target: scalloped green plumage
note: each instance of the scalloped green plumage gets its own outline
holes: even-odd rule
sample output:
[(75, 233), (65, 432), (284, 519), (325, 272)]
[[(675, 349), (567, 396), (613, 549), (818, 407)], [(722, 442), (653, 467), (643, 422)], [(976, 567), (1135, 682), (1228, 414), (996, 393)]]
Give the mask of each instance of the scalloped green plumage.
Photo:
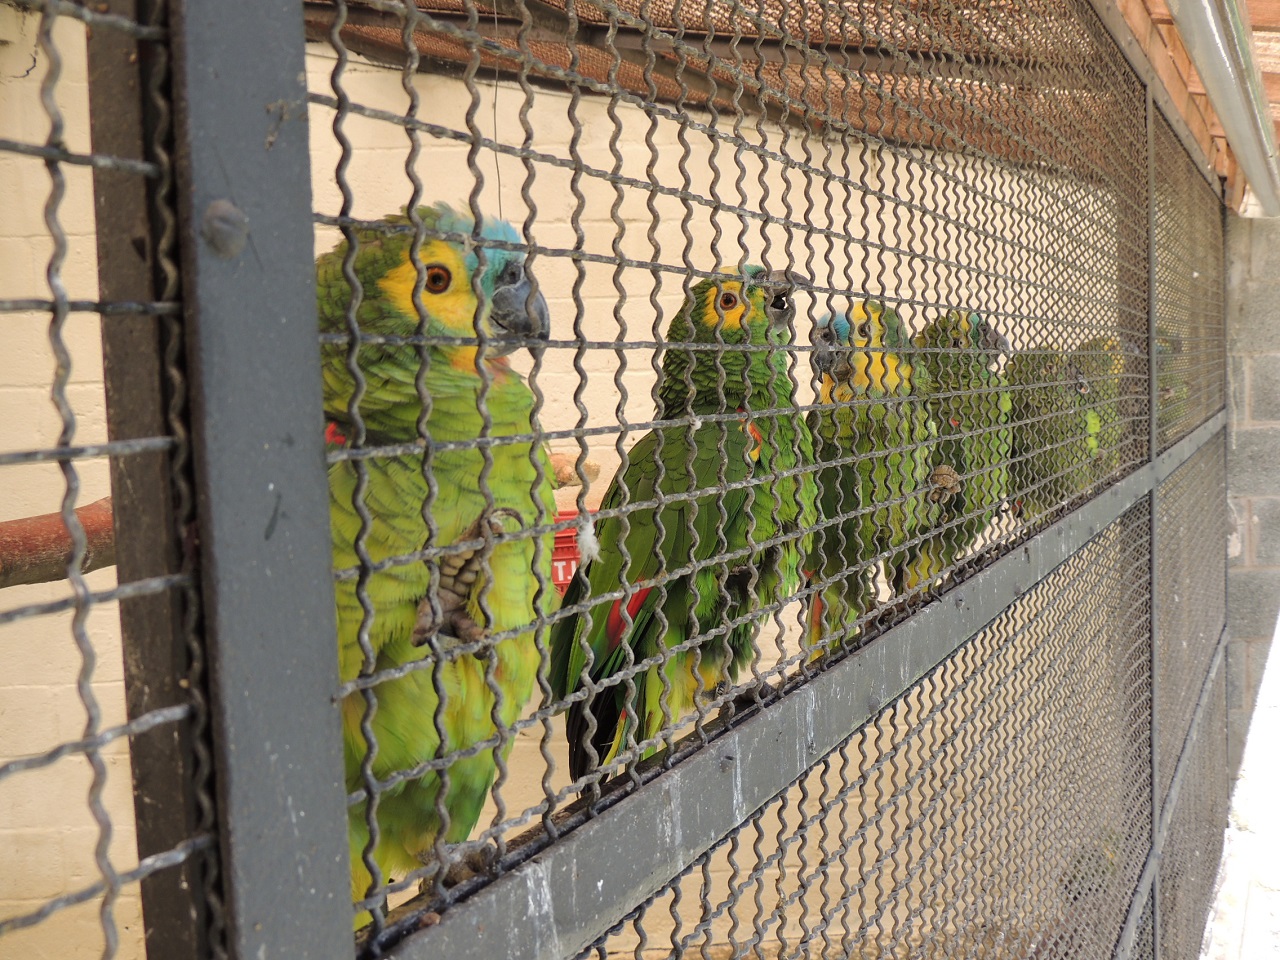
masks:
[[(553, 692), (559, 699), (581, 689), (588, 678), (604, 689), (570, 707), (567, 725), (571, 773), (576, 779), (613, 760), (630, 741), (654, 740), (637, 759), (653, 754), (672, 724), (725, 682), (732, 682), (752, 657), (763, 606), (784, 602), (798, 590), (816, 511), (814, 482), (808, 474), (778, 475), (812, 458), (809, 433), (793, 408), (793, 386), (784, 349), (792, 337), (789, 286), (749, 266), (744, 281), (701, 281), (669, 328), (659, 391), (662, 419), (684, 422), (652, 429), (632, 447), (626, 468), (613, 480), (601, 506), (602, 513), (642, 503), (626, 515), (601, 517), (595, 524), (600, 555), (581, 567), (565, 595), (564, 605), (591, 604), (590, 614), (559, 621), (551, 630)], [(681, 350), (680, 344), (715, 347), (722, 342), (728, 349)], [(663, 662), (636, 669), (630, 664), (656, 657)], [(762, 549), (755, 544), (781, 537), (781, 543)], [(626, 596), (610, 600), (604, 595), (624, 590)], [(743, 622), (725, 631), (724, 624), (736, 618)], [(656, 578), (666, 585), (645, 589)]]

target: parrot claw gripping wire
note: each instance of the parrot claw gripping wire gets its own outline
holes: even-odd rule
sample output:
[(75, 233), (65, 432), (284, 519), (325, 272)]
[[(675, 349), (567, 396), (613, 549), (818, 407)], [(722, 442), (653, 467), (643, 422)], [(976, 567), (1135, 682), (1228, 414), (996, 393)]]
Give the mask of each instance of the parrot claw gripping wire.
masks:
[[(479, 518), (463, 535), (462, 540), (482, 540), (481, 545), (441, 558), (437, 594), (439, 617), (435, 611), (429, 595), (419, 602), (412, 638), (413, 645), (422, 646), (434, 634), (440, 634), (445, 649), (483, 641), (487, 630), (474, 619), (468, 609), (470, 597), (492, 551), (494, 538), (509, 532), (508, 526), (513, 521), (517, 531), (524, 526), (517, 511), (507, 508), (499, 508), (490, 515)], [(486, 658), (483, 649), (473, 653), (479, 660)]]
[(960, 476), (952, 466), (943, 464), (934, 468), (929, 478), (931, 488), (927, 498), (934, 503), (945, 502), (962, 490), (962, 482)]
[[(459, 858), (450, 864), (444, 878), (443, 883), (446, 888), (453, 887), (479, 876), (491, 874), (497, 862), (496, 849), (487, 845), (480, 847), (472, 847), (464, 851)], [(423, 878), (419, 885), (420, 893), (434, 894), (435, 875), (430, 875)], [(434, 851), (425, 851), (420, 858), (425, 867), (435, 863)]]

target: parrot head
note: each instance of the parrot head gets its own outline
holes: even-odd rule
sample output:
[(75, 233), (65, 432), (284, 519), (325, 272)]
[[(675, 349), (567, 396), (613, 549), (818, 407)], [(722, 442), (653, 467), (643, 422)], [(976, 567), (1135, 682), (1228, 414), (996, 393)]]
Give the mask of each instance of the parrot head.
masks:
[(812, 361), (820, 380), (820, 392), (823, 402), (842, 401), (858, 396), (882, 396), (908, 392), (911, 386), (912, 366), (899, 353), (911, 346), (911, 338), (905, 324), (893, 309), (878, 300), (859, 300), (848, 312), (824, 315), (815, 326), (814, 341), (817, 346)]
[(720, 340), (728, 344), (775, 344), (789, 342), (795, 311), (793, 298), (794, 282), (786, 273), (779, 271), (769, 272), (757, 265), (747, 265), (742, 279), (704, 279), (693, 287), (688, 307), (673, 319), (668, 341), (714, 343)]
[[(687, 408), (714, 410), (745, 403), (757, 392), (789, 395), (785, 354), (770, 348), (791, 343), (793, 332), (795, 279), (788, 273), (748, 264), (740, 278), (706, 278), (695, 285), (681, 310), (673, 317), (666, 338), (669, 345), (663, 355), (663, 380), (659, 392), (668, 415)], [(744, 346), (743, 350), (686, 350), (672, 346), (682, 344)]]
[[(542, 293), (536, 292), (522, 251), (473, 243), (477, 228), (472, 217), (441, 202), (417, 209), (428, 231), (420, 250), (422, 289), (420, 296), (428, 335), (469, 339), (482, 338), (487, 357), (500, 357), (523, 345), (533, 348), (550, 336), (549, 313)], [(398, 245), (392, 249), (393, 262), (376, 284), (396, 310), (386, 323), (402, 328), (390, 332), (408, 336), (416, 332), (418, 312), (413, 300), (420, 273), (411, 258), (411, 235), (397, 233)], [(480, 222), (479, 240), (518, 244), (521, 238), (507, 221), (486, 217)], [(443, 346), (445, 354), (459, 353), (459, 360), (475, 362), (475, 345)], [(387, 217), (388, 222), (403, 226), (410, 222), (406, 216)], [(387, 251), (368, 249), (369, 256), (386, 256)], [(441, 239), (440, 235), (459, 235), (468, 239)], [(357, 254), (357, 272), (366, 249)], [(483, 258), (477, 247), (484, 246)]]

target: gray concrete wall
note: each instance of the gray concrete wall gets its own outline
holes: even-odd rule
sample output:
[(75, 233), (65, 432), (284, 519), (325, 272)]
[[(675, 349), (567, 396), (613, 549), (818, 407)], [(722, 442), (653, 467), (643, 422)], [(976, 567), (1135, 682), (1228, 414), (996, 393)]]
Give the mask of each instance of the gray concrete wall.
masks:
[(1239, 768), (1244, 742), (1280, 607), (1280, 220), (1247, 219), (1231, 215), (1227, 223), (1228, 405), (1228, 490), (1233, 529), (1229, 537), (1228, 600), (1229, 646), (1227, 652), (1229, 758), (1233, 775)]

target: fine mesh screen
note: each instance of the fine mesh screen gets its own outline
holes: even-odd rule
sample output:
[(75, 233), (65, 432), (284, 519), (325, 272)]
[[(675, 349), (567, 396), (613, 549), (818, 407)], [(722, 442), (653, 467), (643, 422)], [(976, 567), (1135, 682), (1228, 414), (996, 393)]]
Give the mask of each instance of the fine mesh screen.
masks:
[[(391, 942), (425, 914), (438, 914), (662, 768), (709, 736), (708, 729), (818, 670), (822, 657), (857, 648), (1146, 461), (1150, 452), (1148, 165), (1145, 91), (1087, 3), (832, 10), (795, 6), (420, 3), (413, 8), (368, 3), (306, 3), (316, 239), (356, 912), (364, 943)], [(1148, 612), (1149, 564), (1134, 565), (1115, 586)], [(1184, 177), (1166, 217), (1213, 196)], [(1105, 619), (1101, 596), (1083, 593), (1080, 615)], [(1147, 705), (1150, 685), (1140, 671), (1128, 696)], [(382, 912), (422, 889), (423, 896), (385, 921)], [(1132, 756), (1136, 796), (1150, 757)]]
[(1131, 955), (1135, 960), (1154, 960), (1155, 929), (1154, 924), (1154, 898), (1148, 900), (1141, 917), (1140, 924), (1133, 951)]
[(1173, 816), (1169, 839), (1160, 869), (1159, 887), (1161, 896), (1160, 955), (1175, 960), (1195, 960), (1199, 954), (1223, 843), (1223, 827), (1227, 816), (1230, 785), (1225, 737), (1226, 671), (1220, 667), (1210, 689), (1204, 717), (1187, 761), (1187, 773)]
[(1225, 512), (1225, 435), (1220, 434), (1157, 488), (1157, 604), (1160, 644), (1157, 652), (1156, 707), (1160, 796), (1166, 792), (1182, 749), (1204, 680), (1225, 623), (1225, 557), (1222, 551), (1203, 552), (1194, 545), (1220, 541), (1227, 522)]
[[(581, 956), (708, 957), (1110, 957), (1147, 852), (1150, 837), (1149, 770), (1145, 765), (1150, 695), (1143, 672), (1149, 652), (1147, 600), (1125, 571), (1147, 568), (1146, 542), (1132, 534), (1149, 523), (1146, 508), (1138, 505), (1114, 523), (905, 695), (864, 727)], [(1099, 605), (1093, 613), (1084, 608), (1086, 596)]]
[[(306, 34), (306, 103), (270, 102), (262, 161), (308, 124), (311, 199), (238, 208), (201, 158), (219, 122), (243, 131), (242, 103), (171, 99), (169, 71), (223, 41), (155, 4), (0, 3), (0, 102), (1, 282), (0, 401), (11, 402), (0, 466), (20, 493), (0, 522), (39, 514), (61, 544), (50, 586), (5, 585), (0, 603), (0, 807), (17, 811), (0, 842), (0, 949), (185, 959), (248, 951), (246, 898), (267, 927), (299, 902), (335, 904), (360, 956), (484, 954), (459, 933), (519, 924), (515, 948), (594, 957), (1111, 957), (1123, 939), (1142, 957), (1191, 955), (1222, 823), (1221, 704), (1200, 701), (1224, 621), (1223, 388), (1222, 206), (1140, 77), (1088, 0), (939, 4), (511, 0), (305, 0), (272, 22), (282, 51)], [(322, 699), (283, 680), (273, 702), (305, 717), (341, 714), (345, 815), (319, 831), (348, 845), (353, 870), (340, 891), (253, 886), (282, 869), (242, 838), (293, 813), (288, 762), (260, 799), (236, 721), (259, 714), (246, 690), (209, 688), (201, 608), (279, 561), (265, 545), (282, 522), (333, 535), (333, 577), (244, 615), (245, 630), (208, 629), (219, 682), (234, 689), (225, 655), (261, 644), (268, 673), (305, 658), (333, 680)], [(323, 382), (323, 409), (261, 410), (261, 425), (309, 416), (327, 451), (289, 485), (328, 484), (328, 513), (263, 518), (263, 554), (207, 536), (240, 490), (283, 482), (250, 456), (234, 483), (213, 468), (210, 435), (238, 429), (187, 397), (219, 376), (219, 297), (272, 236), (314, 243), (316, 320), (283, 293), (261, 311), (309, 332), (286, 384)], [(825, 710), (841, 719), (818, 748), (786, 728), (734, 772), (755, 799), (715, 821), (695, 849), (670, 834), (681, 785), (751, 730), (814, 726)], [(273, 615), (334, 608), (338, 636), (261, 636)], [(621, 886), (636, 845), (665, 848), (664, 868)], [(1177, 804), (1167, 849), (1152, 851), (1153, 799)], [(614, 892), (586, 919), (556, 899), (588, 887)], [(636, 803), (671, 788), (672, 821), (638, 822)], [(558, 885), (496, 914), (511, 885), (552, 876)], [(179, 87), (198, 100), (243, 66), (229, 62)], [(1162, 856), (1158, 901), (1137, 912), (1143, 869)], [(269, 757), (315, 756), (284, 735)], [(601, 835), (612, 840), (599, 861), (573, 853)], [(337, 778), (313, 763), (308, 800)]]
[(1223, 406), (1226, 373), (1222, 219), (1222, 208), (1171, 131), (1167, 121), (1156, 119), (1154, 149), (1156, 168), (1155, 214), (1156, 344), (1158, 435), (1160, 448), (1166, 447)]

